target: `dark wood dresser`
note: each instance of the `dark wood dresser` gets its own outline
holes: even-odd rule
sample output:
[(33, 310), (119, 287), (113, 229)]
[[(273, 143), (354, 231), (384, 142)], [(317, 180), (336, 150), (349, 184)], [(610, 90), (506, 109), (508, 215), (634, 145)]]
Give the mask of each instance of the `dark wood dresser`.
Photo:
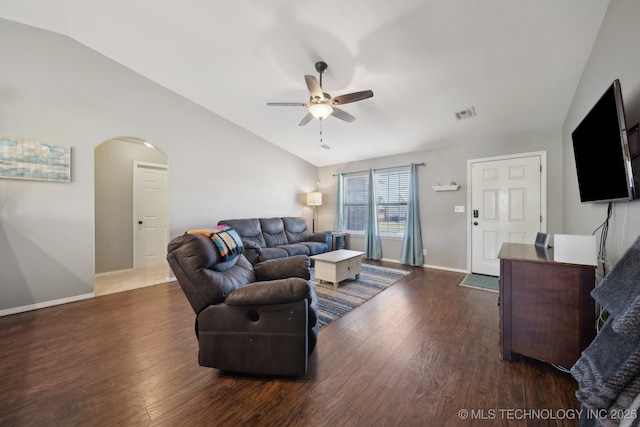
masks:
[(595, 336), (595, 302), (589, 293), (595, 287), (595, 266), (560, 263), (554, 261), (553, 249), (539, 249), (532, 245), (504, 243), (499, 253), (500, 269), (499, 301), (500, 305), (500, 351), (502, 360), (511, 360), (513, 355), (517, 354), (570, 368)]

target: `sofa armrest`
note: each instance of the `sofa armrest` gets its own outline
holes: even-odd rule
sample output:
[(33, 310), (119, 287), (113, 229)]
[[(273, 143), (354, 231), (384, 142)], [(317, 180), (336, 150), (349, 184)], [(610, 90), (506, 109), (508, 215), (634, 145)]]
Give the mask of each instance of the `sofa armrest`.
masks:
[(326, 231), (324, 232), (320, 232), (312, 234), (307, 238), (307, 241), (310, 241), (326, 243), (328, 246), (330, 250), (332, 246), (332, 232), (330, 231)]
[(254, 266), (254, 271), (257, 281), (262, 281), (282, 279), (294, 277), (298, 277), (306, 280), (310, 280), (310, 259), (305, 255), (298, 255), (290, 257), (270, 260), (259, 263)]
[(241, 306), (260, 305), (281, 304), (298, 301), (311, 298), (312, 292), (309, 284), (306, 280), (299, 278), (290, 278), (278, 280), (260, 282), (247, 285), (235, 290), (227, 296), (225, 303), (230, 306)]
[(259, 255), (262, 251), (262, 249), (258, 243), (252, 240), (241, 239), (245, 250), (249, 249), (251, 250), (255, 250)]

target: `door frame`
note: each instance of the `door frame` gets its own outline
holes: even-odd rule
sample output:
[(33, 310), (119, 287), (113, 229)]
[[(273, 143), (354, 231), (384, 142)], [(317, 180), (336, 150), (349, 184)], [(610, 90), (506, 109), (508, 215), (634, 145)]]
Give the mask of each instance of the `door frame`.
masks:
[[(138, 187), (139, 185), (137, 172), (139, 167), (146, 167), (156, 169), (163, 169), (168, 172), (168, 165), (134, 160), (133, 163), (133, 214), (132, 221), (133, 243), (133, 271), (137, 271), (139, 267), (138, 264), (138, 257), (137, 253), (138, 243), (137, 222), (139, 218), (138, 215), (138, 208), (137, 204), (138, 196)], [(166, 211), (164, 212), (168, 215), (168, 206), (165, 206)], [(168, 242), (168, 235), (167, 240)]]
[(542, 170), (541, 175), (540, 202), (541, 221), (540, 225), (542, 232), (546, 233), (547, 227), (547, 151), (538, 151), (491, 157), (472, 159), (467, 160), (467, 239), (467, 273), (470, 274), (472, 265), (472, 240), (471, 236), (472, 232), (472, 193), (473, 188), (472, 177), (472, 164), (479, 163), (493, 161), (508, 160), (518, 158), (539, 156)]

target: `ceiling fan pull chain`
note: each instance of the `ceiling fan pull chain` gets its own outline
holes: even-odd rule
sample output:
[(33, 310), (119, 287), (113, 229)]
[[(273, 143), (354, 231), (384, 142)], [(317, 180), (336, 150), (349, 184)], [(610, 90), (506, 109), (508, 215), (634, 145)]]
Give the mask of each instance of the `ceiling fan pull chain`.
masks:
[(323, 143), (323, 135), (322, 124), (322, 120), (320, 120), (320, 142), (322, 146)]

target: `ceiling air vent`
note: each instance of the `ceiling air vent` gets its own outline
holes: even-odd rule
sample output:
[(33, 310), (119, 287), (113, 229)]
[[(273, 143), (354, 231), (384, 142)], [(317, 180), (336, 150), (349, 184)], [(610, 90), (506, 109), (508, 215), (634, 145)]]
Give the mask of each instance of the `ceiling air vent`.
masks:
[(470, 108), (460, 111), (454, 113), (455, 116), (457, 120), (461, 120), (473, 117), (476, 115), (474, 107), (470, 107)]

